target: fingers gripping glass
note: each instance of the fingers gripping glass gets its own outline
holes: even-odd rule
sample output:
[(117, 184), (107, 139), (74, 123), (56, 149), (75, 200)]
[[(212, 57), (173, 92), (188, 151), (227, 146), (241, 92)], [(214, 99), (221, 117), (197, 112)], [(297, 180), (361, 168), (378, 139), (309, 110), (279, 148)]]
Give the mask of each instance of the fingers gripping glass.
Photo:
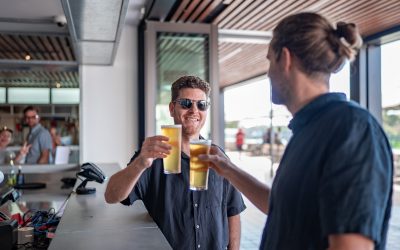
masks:
[(185, 109), (189, 109), (192, 107), (193, 103), (196, 103), (197, 107), (200, 111), (206, 111), (208, 108), (210, 104), (208, 101), (204, 100), (198, 100), (182, 99), (178, 99), (173, 102), (179, 103), (182, 108)]

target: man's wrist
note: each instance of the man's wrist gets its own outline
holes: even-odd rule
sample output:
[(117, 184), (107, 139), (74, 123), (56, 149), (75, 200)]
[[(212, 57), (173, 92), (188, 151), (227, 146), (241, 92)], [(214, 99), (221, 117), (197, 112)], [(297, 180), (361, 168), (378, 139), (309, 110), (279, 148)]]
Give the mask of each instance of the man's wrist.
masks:
[(136, 169), (140, 171), (144, 171), (147, 167), (145, 164), (145, 161), (147, 160), (143, 159), (140, 155), (127, 167), (131, 167)]

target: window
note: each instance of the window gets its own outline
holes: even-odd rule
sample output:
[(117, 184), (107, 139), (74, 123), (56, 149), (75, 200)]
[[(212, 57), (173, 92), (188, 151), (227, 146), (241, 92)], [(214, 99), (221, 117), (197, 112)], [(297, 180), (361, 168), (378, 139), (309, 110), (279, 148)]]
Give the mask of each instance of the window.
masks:
[(346, 94), (347, 99), (350, 99), (350, 64), (351, 63), (347, 62), (340, 71), (336, 73), (331, 75), (330, 82), (330, 92), (340, 92)]
[(79, 88), (57, 88), (55, 89), (51, 89), (52, 101), (53, 104), (78, 104), (80, 99), (79, 98), (80, 91)]
[(400, 57), (400, 40), (390, 43), (381, 46), (381, 71), (382, 115), (382, 120), (383, 126), (393, 150), (394, 159), (394, 163), (397, 175), (400, 176), (400, 100), (399, 96), (400, 90), (400, 77), (399, 73), (398, 60)]
[(6, 88), (2, 87), (0, 87), (0, 103), (6, 103)]
[(50, 89), (48, 88), (19, 88), (11, 87), (13, 88), (8, 88), (8, 102), (12, 104), (49, 104), (50, 102)]
[[(206, 81), (209, 81), (208, 57), (209, 45), (209, 39), (207, 34), (189, 34), (183, 33), (157, 32), (157, 91), (158, 97), (156, 100), (156, 126), (157, 134), (161, 133), (160, 132), (161, 125), (173, 124), (173, 120), (170, 116), (169, 109), (169, 103), (171, 100), (171, 91), (170, 91), (172, 83), (180, 77), (186, 75), (194, 75), (199, 77)], [(208, 137), (210, 130), (210, 116), (208, 116), (206, 123), (201, 132), (204, 137)]]

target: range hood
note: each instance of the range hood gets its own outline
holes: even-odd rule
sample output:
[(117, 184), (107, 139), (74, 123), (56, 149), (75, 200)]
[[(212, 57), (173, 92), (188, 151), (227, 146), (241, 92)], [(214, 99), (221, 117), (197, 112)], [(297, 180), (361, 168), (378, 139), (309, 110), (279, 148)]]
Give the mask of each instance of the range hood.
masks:
[(90, 65), (112, 65), (116, 54), (129, 3), (129, 0), (77, 0), (61, 0), (64, 11), (68, 24), (70, 34), (79, 64)]

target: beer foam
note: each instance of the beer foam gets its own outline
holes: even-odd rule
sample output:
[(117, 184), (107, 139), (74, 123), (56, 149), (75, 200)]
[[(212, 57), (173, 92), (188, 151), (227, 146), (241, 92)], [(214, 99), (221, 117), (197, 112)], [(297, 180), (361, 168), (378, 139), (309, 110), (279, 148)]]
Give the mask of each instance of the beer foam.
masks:
[(190, 144), (201, 145), (211, 145), (211, 140), (206, 140), (198, 139), (196, 140), (190, 140)]
[(173, 125), (161, 125), (161, 128), (180, 128), (183, 126), (180, 124), (177, 124)]

